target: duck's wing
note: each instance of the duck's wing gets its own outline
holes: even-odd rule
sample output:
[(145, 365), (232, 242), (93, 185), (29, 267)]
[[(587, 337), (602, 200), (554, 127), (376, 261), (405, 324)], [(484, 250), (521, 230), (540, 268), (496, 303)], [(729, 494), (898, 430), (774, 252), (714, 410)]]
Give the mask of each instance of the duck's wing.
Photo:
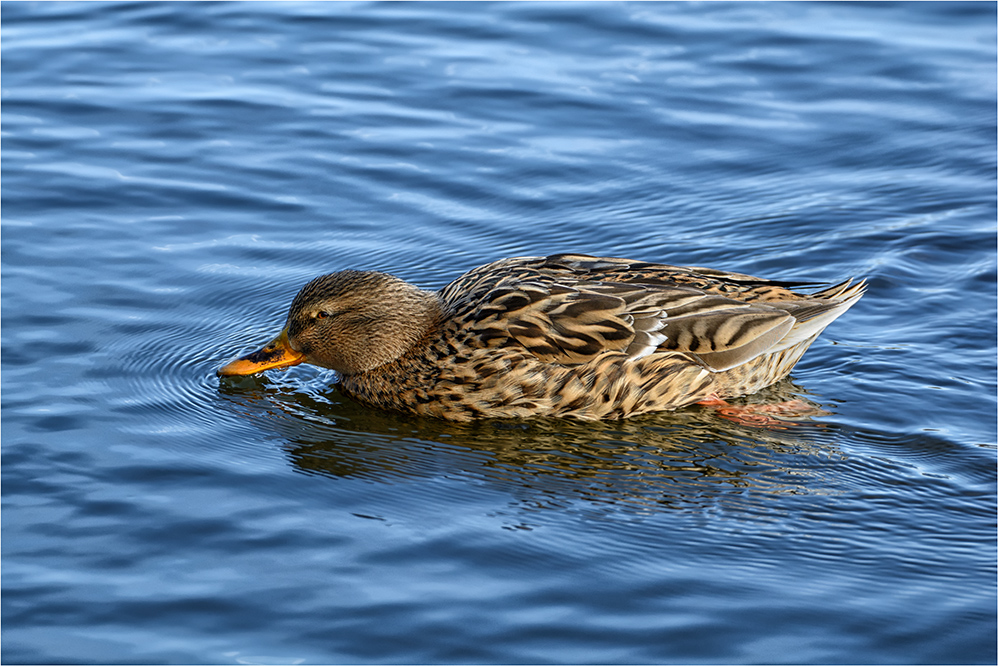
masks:
[(570, 286), (554, 282), (530, 281), (496, 286), (479, 307), (467, 313), (465, 320), (479, 341), (489, 346), (517, 344), (544, 362), (571, 365), (585, 363), (606, 352), (620, 352), (634, 360), (659, 351), (687, 352), (708, 369), (719, 371), (735, 366), (771, 349), (791, 330), (796, 321), (787, 311), (765, 305), (752, 305), (687, 287), (617, 283), (584, 283)]
[(560, 255), (504, 260), (461, 277), (461, 306), (455, 314), (482, 345), (492, 346), (515, 345), (524, 348), (543, 362), (571, 365), (585, 363), (606, 352), (622, 352), (632, 361), (662, 351), (682, 352), (707, 369), (717, 372), (738, 366), (762, 354), (779, 351), (816, 335), (861, 296), (863, 285), (844, 283), (809, 297), (792, 292), (783, 284), (736, 273), (577, 255)]
[(663, 321), (666, 338), (657, 349), (688, 352), (709, 369), (716, 372), (727, 370), (747, 362), (761, 355), (779, 352), (814, 338), (855, 303), (864, 293), (866, 283), (851, 284), (851, 280), (810, 296), (794, 295), (793, 299), (752, 300), (746, 302), (708, 294), (686, 306), (665, 308)]

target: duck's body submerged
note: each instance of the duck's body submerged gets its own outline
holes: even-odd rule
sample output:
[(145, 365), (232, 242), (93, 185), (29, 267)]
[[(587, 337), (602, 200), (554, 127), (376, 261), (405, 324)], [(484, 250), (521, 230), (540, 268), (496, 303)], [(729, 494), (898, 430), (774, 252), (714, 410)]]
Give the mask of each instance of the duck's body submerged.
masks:
[(240, 375), (307, 362), (339, 371), (343, 391), (372, 406), (453, 420), (541, 416), (606, 419), (674, 409), (706, 400), (751, 394), (785, 377), (821, 331), (862, 296), (865, 284), (848, 281), (809, 295), (792, 292), (788, 284), (710, 269), (682, 267), (584, 255), (555, 255), (501, 260), (469, 271), (437, 293), (427, 292), (384, 273), (349, 271), (318, 277), (303, 288), (292, 304), (284, 331), (269, 345), (218, 370), (220, 375)]

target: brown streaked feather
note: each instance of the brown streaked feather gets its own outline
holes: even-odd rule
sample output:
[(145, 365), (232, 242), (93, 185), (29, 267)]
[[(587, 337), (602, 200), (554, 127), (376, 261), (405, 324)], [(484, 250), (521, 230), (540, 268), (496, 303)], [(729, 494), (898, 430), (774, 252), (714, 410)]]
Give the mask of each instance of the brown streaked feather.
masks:
[(479, 324), (487, 326), (489, 339), (501, 338), (503, 333), (543, 362), (573, 365), (588, 362), (601, 353), (624, 350), (629, 357), (638, 357), (659, 351), (691, 352), (695, 360), (714, 372), (728, 369), (764, 353), (779, 342), (794, 325), (795, 320), (786, 307), (819, 312), (832, 306), (825, 304), (798, 304), (790, 302), (782, 307), (760, 303), (754, 305), (687, 286), (666, 286), (644, 282), (594, 282), (589, 274), (573, 281), (560, 274), (565, 265), (604, 271), (614, 269), (614, 278), (646, 278), (651, 265), (645, 264), (641, 275), (620, 273), (623, 263), (609, 260), (589, 261), (559, 257), (557, 261), (546, 263), (557, 267), (555, 277), (549, 277), (539, 270), (524, 289), (516, 292), (504, 285), (482, 296), (482, 305), (470, 318)]

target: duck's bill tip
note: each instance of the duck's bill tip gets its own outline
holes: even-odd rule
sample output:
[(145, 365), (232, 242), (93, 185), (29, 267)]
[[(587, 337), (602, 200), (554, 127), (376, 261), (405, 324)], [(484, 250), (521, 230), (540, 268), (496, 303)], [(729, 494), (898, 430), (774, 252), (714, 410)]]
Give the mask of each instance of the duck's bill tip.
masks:
[(244, 357), (235, 360), (223, 366), (216, 371), (216, 375), (220, 377), (233, 376), (247, 376), (257, 374), (266, 370), (286, 368), (303, 363), (303, 359), (293, 359), (272, 363), (258, 363)]
[(244, 376), (256, 374), (267, 370), (285, 368), (300, 364), (305, 361), (304, 355), (292, 349), (288, 344), (286, 332), (282, 332), (277, 338), (259, 350), (234, 360), (218, 369), (216, 373), (218, 377), (229, 376)]

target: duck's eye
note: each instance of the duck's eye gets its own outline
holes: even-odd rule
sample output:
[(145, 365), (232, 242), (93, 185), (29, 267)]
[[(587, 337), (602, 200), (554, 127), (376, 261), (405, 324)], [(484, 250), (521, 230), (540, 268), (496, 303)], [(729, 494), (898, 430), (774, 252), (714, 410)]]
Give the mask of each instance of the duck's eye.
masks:
[(318, 311), (315, 315), (316, 320), (317, 319), (324, 319), (330, 317), (330, 313), (329, 313), (325, 311)]

